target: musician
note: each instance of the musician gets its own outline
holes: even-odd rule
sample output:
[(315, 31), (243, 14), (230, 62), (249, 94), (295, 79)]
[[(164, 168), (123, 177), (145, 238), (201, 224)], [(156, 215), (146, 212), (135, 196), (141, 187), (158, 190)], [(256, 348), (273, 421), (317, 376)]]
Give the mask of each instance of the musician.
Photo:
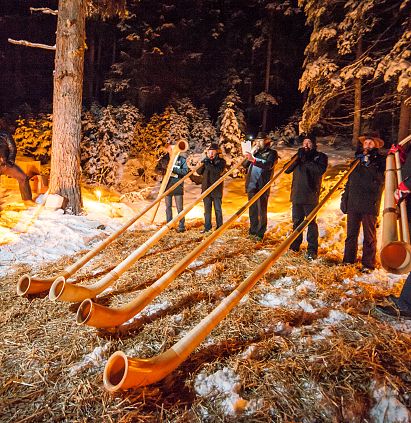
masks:
[(367, 134), (359, 137), (359, 146), (355, 155), (355, 158), (360, 160), (360, 163), (350, 175), (346, 184), (341, 201), (341, 210), (347, 214), (347, 233), (344, 252), (343, 263), (355, 263), (357, 258), (358, 239), (361, 223), (363, 230), (364, 238), (363, 242), (362, 265), (362, 272), (367, 273), (371, 271), (375, 268), (376, 247), (376, 228), (384, 182), (385, 158), (378, 150), (384, 145), (384, 140), (372, 135)]
[(17, 150), (15, 142), (4, 119), (0, 119), (0, 175), (6, 175), (16, 179), (18, 181), (20, 193), (22, 199), (26, 205), (35, 205), (35, 203), (32, 199), (32, 194), (28, 176), (23, 171), (15, 162)]
[[(326, 154), (318, 151), (315, 137), (306, 135), (303, 140), (302, 147), (298, 149), (297, 155), (297, 159), (286, 171), (286, 173), (293, 173), (290, 202), (292, 202), (292, 211), (293, 229), (297, 228), (318, 204), (321, 186), (322, 177), (326, 170), (328, 165), (328, 158)], [(317, 258), (318, 250), (318, 226), (314, 218), (308, 226), (307, 235), (307, 242), (308, 244), (306, 256), (307, 260), (313, 260)], [(300, 248), (304, 236), (301, 234), (290, 244), (290, 249), (297, 252)]]
[[(275, 150), (270, 148), (270, 138), (263, 132), (259, 132), (254, 142), (253, 152), (248, 152), (244, 155), (246, 159), (243, 165), (247, 170), (246, 185), (245, 185), (249, 200), (270, 180), (274, 170), (274, 167), (278, 160), (278, 154)], [(250, 223), (249, 234), (250, 238), (257, 241), (262, 240), (267, 228), (267, 210), (269, 194), (269, 189), (249, 208), (249, 215)]]
[[(219, 154), (219, 148), (218, 144), (212, 143), (209, 147), (206, 153), (206, 157), (202, 160), (203, 166), (198, 169), (197, 173), (203, 176), (202, 181), (202, 192), (206, 191), (213, 184), (222, 176), (227, 162)], [(221, 183), (209, 194), (203, 199), (204, 207), (204, 216), (205, 220), (204, 224), (204, 228), (200, 233), (208, 233), (212, 228), (212, 221), (211, 216), (213, 203), (216, 221), (216, 229), (223, 225), (222, 203), (223, 187), (223, 183)]]
[[(177, 210), (179, 214), (183, 209), (184, 182), (165, 197), (166, 213), (166, 219), (168, 223), (173, 219), (172, 208), (172, 198), (174, 197)], [(175, 184), (189, 172), (186, 160), (182, 155), (178, 155), (175, 160), (170, 177), (165, 190), (167, 190)], [(164, 176), (166, 173), (173, 147), (173, 145), (169, 141), (166, 146), (166, 154), (161, 157), (157, 164), (155, 169), (156, 173), (160, 174)], [(185, 232), (185, 218), (182, 218), (179, 222), (177, 233)]]
[[(410, 272), (404, 284), (399, 297), (396, 297), (390, 294), (386, 299), (389, 304), (383, 305), (377, 305), (376, 310), (382, 313), (390, 316), (399, 317), (409, 320), (411, 320), (411, 274)], [(411, 150), (405, 151), (401, 148), (397, 147), (400, 151), (400, 156), (404, 161), (402, 168), (402, 172), (403, 182), (398, 187), (395, 193), (395, 198), (398, 204), (401, 201), (406, 201), (407, 207), (407, 212), (409, 224), (411, 225), (411, 194), (410, 196), (411, 188)]]

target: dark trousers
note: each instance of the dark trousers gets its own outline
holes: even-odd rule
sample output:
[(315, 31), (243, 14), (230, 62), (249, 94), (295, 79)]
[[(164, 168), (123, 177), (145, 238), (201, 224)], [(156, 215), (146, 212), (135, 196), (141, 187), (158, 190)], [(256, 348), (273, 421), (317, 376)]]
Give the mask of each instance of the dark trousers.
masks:
[[(250, 225), (249, 234), (257, 236), (263, 238), (267, 228), (267, 209), (269, 196), (269, 192), (265, 192), (249, 209), (249, 213)], [(247, 193), (249, 201), (258, 191), (251, 191)]]
[[(167, 222), (169, 222), (173, 219), (172, 208), (172, 198), (174, 197), (177, 210), (178, 214), (179, 213), (183, 210), (183, 195), (168, 195), (165, 197), (166, 213), (166, 218)], [(179, 228), (184, 230), (185, 226), (185, 218), (182, 218), (179, 222)]]
[(17, 180), (19, 184), (19, 188), (22, 200), (32, 200), (32, 194), (28, 176), (24, 173), (20, 167), (15, 164), (11, 165), (8, 164), (0, 166), (0, 173), (11, 177)]
[(347, 236), (345, 241), (345, 245), (343, 263), (355, 263), (357, 258), (358, 238), (361, 224), (362, 224), (364, 237), (362, 259), (362, 265), (373, 270), (375, 268), (376, 246), (377, 241), (376, 238), (376, 229), (377, 217), (371, 214), (351, 213), (347, 213)]
[(401, 308), (411, 311), (411, 273), (410, 273), (407, 278), (403, 286), (399, 299), (399, 304)]
[(216, 221), (216, 229), (223, 225), (222, 202), (222, 197), (212, 197), (209, 195), (203, 199), (204, 207), (204, 219), (205, 217), (204, 229), (207, 231), (211, 230), (212, 226), (212, 217), (211, 219), (212, 211), (212, 207), (214, 203), (214, 209)]
[[(318, 204), (298, 204), (292, 203), (292, 211), (293, 231), (297, 228)], [(308, 225), (307, 236), (307, 242), (308, 244), (307, 253), (313, 254), (317, 255), (318, 251), (318, 226), (315, 219)], [(290, 244), (290, 249), (294, 251), (299, 251), (299, 249), (303, 240), (303, 235), (302, 233)]]

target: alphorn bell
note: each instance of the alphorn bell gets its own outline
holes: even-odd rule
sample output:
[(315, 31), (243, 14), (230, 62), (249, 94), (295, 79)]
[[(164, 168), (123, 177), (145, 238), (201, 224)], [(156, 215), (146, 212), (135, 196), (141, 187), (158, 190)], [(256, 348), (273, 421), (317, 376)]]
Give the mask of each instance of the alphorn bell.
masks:
[[(174, 166), (176, 161), (179, 154), (188, 150), (189, 144), (185, 140), (181, 140), (173, 146), (166, 172), (164, 176), (159, 190), (158, 197), (160, 197), (164, 192), (168, 183)], [(155, 219), (160, 203), (158, 202), (155, 207), (153, 211), (153, 215), (151, 221), (152, 224)]]
[[(388, 154), (386, 161), (385, 188), (382, 233), (382, 246), (380, 254), (381, 265), (389, 272), (395, 274), (403, 274), (411, 271), (411, 250), (409, 229), (406, 205), (405, 200), (397, 207), (394, 195), (395, 191), (402, 180), (401, 165), (399, 151), (397, 151), (393, 154)], [(399, 144), (403, 145), (411, 139), (410, 135)]]
[(204, 164), (200, 163), (168, 190), (166, 191), (155, 200), (134, 216), (119, 229), (83, 256), (79, 258), (76, 262), (66, 268), (59, 274), (49, 278), (38, 278), (25, 274), (20, 277), (17, 284), (17, 295), (22, 296), (29, 294), (35, 294), (48, 291), (56, 279), (65, 280), (72, 276), (81, 268), (122, 234), (133, 224), (170, 193), (179, 185), (197, 171)]
[(104, 370), (103, 380), (105, 388), (111, 392), (123, 389), (145, 386), (158, 381), (165, 377), (181, 364), (191, 353), (228, 314), (255, 285), (259, 280), (263, 276), (315, 217), (321, 208), (339, 187), (342, 183), (353, 171), (359, 163), (358, 159), (351, 164), (350, 168), (330, 190), (300, 225), (293, 231), (291, 235), (280, 244), (246, 279), (209, 314), (203, 319), (181, 339), (169, 349), (155, 357), (144, 359), (131, 358), (119, 350), (109, 357)]

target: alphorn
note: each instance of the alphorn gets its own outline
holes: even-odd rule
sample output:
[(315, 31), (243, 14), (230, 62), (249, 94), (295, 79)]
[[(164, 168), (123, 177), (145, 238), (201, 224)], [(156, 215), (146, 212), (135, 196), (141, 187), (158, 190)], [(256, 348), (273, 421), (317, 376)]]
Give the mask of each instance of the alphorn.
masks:
[(91, 285), (86, 286), (76, 285), (67, 282), (62, 278), (57, 278), (53, 283), (49, 292), (49, 299), (53, 301), (57, 300), (71, 302), (77, 302), (82, 301), (88, 298), (93, 298), (115, 282), (126, 271), (133, 265), (151, 248), (162, 238), (198, 203), (209, 194), (241, 165), (244, 159), (241, 159), (227, 172), (196, 199), (182, 210), (176, 217), (162, 227), (125, 259), (120, 263), (104, 277), (99, 281)]
[(321, 208), (343, 182), (353, 171), (359, 163), (358, 159), (353, 162), (348, 170), (305, 219), (292, 233), (289, 237), (285, 240), (268, 256), (266, 260), (262, 263), (227, 297), (208, 315), (179, 341), (165, 352), (155, 357), (147, 359), (128, 358), (124, 352), (118, 351), (111, 355), (105, 366), (103, 378), (105, 388), (109, 391), (145, 386), (157, 382), (166, 376), (179, 366), (208, 335), (218, 323), (222, 321), (227, 315), (254, 286), (315, 217)]
[(28, 294), (34, 294), (44, 292), (49, 290), (54, 281), (58, 278), (66, 280), (77, 272), (82, 267), (122, 234), (133, 224), (164, 198), (166, 196), (172, 192), (175, 188), (181, 184), (201, 167), (203, 163), (200, 163), (192, 170), (174, 185), (155, 200), (134, 216), (119, 229), (71, 265), (64, 269), (61, 273), (50, 278), (38, 278), (25, 274), (20, 277), (17, 284), (17, 294), (21, 296)]
[[(158, 196), (160, 196), (165, 190), (168, 183), (176, 160), (179, 154), (183, 152), (187, 151), (189, 146), (187, 142), (182, 140), (176, 143), (173, 147), (169, 158), (169, 162), (159, 190)], [(160, 203), (158, 202), (153, 210), (153, 215), (151, 219), (151, 223), (153, 223), (155, 219)]]
[[(385, 188), (382, 230), (382, 247), (380, 251), (380, 255), (381, 265), (389, 272), (395, 274), (401, 274), (408, 273), (411, 269), (411, 250), (408, 220), (406, 206), (406, 202), (402, 201), (398, 208), (393, 194), (402, 180), (401, 164), (399, 150), (393, 154), (388, 154), (386, 161)], [(401, 141), (398, 145), (402, 146), (411, 140), (411, 135)]]
[(283, 166), (281, 170), (274, 174), (266, 185), (249, 200), (221, 226), (201, 242), (199, 245), (176, 264), (166, 273), (149, 287), (144, 290), (138, 297), (129, 303), (119, 308), (113, 308), (107, 307), (94, 303), (91, 299), (87, 299), (82, 302), (77, 312), (76, 320), (78, 324), (85, 324), (99, 328), (105, 328), (118, 326), (127, 321), (138, 313), (143, 309), (173, 281), (216, 239), (221, 235), (253, 204), (268, 190), (278, 177), (294, 163), (297, 157), (295, 156)]

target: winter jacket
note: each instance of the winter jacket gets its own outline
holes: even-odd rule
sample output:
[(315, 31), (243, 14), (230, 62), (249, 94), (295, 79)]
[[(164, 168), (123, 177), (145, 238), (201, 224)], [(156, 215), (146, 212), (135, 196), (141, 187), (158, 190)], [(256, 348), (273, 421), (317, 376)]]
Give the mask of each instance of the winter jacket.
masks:
[(300, 147), (297, 154), (297, 159), (286, 171), (286, 173), (293, 173), (290, 201), (295, 204), (318, 204), (321, 187), (322, 177), (326, 170), (328, 165), (328, 159), (327, 155), (314, 149), (307, 151)]
[(17, 150), (16, 145), (12, 137), (8, 132), (4, 130), (0, 130), (0, 165), (8, 164), (10, 165), (14, 164), (16, 156)]
[(247, 174), (245, 187), (247, 193), (252, 192), (257, 192), (270, 180), (274, 170), (274, 167), (278, 160), (278, 153), (274, 150), (267, 146), (253, 153), (255, 160), (255, 164), (247, 160), (242, 165), (247, 168)]
[(344, 190), (341, 201), (342, 211), (348, 213), (355, 213), (368, 214), (376, 216), (379, 214), (380, 205), (384, 182), (384, 177), (386, 157), (380, 154), (376, 148), (370, 151), (369, 164), (361, 161), (349, 177)]
[[(197, 173), (203, 176), (202, 181), (202, 192), (206, 191), (209, 187), (215, 183), (222, 175), (224, 171), (226, 165), (226, 161), (221, 157), (217, 156), (213, 159), (206, 157), (203, 161), (203, 166), (198, 169)], [(215, 198), (222, 198), (223, 192), (223, 183), (220, 183), (209, 195), (210, 197)]]
[[(167, 184), (166, 189), (167, 190), (172, 186), (178, 182), (184, 176), (189, 173), (189, 169), (186, 162), (186, 159), (180, 155), (179, 155), (172, 170), (170, 178)], [(158, 174), (165, 175), (168, 165), (170, 158), (169, 154), (167, 152), (159, 161), (156, 166), (155, 170)], [(173, 191), (168, 195), (184, 195), (184, 182)]]

